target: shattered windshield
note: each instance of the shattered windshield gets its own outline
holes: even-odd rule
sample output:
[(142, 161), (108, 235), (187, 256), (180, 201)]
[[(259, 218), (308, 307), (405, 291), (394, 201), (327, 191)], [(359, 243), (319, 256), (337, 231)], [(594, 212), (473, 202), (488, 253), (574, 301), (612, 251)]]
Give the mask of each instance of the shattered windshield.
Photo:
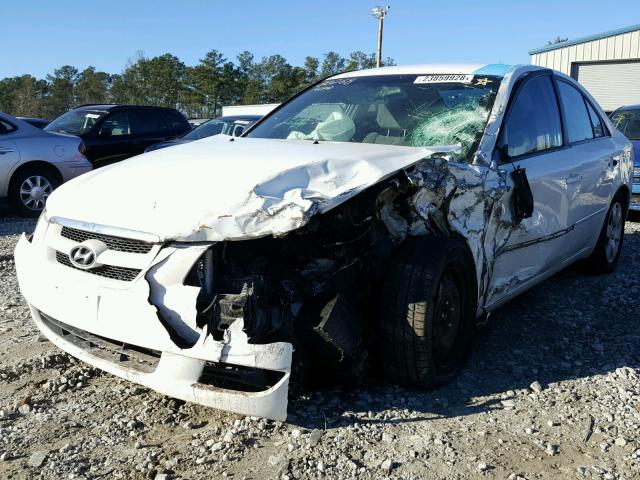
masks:
[(479, 75), (384, 75), (329, 79), (313, 87), (284, 105), (249, 132), (248, 137), (265, 138), (318, 140), (422, 147), (440, 145), (461, 144), (463, 156), (467, 156), (475, 150), (483, 131), (500, 83), (501, 77)]

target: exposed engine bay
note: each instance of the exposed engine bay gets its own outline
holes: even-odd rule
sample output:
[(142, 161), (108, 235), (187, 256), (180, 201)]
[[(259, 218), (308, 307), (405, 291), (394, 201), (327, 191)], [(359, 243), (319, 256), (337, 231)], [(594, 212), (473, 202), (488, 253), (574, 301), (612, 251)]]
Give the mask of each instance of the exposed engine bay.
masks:
[[(322, 358), (321, 371), (360, 374), (365, 367), (369, 352), (368, 344), (377, 312), (376, 293), (398, 241), (393, 239), (380, 217), (379, 209), (385, 208), (382, 201), (393, 187), (377, 186), (352, 199), (329, 213), (313, 217), (306, 226), (281, 238), (268, 237), (240, 242), (222, 242), (215, 245), (202, 257), (187, 279), (187, 283), (203, 287), (197, 301), (197, 327), (206, 328), (216, 340), (223, 340), (225, 332), (234, 321), (241, 321), (250, 343), (290, 342), (294, 347), (294, 371), (301, 374), (314, 365), (305, 358)], [(392, 185), (397, 186), (400, 180), (393, 180)]]

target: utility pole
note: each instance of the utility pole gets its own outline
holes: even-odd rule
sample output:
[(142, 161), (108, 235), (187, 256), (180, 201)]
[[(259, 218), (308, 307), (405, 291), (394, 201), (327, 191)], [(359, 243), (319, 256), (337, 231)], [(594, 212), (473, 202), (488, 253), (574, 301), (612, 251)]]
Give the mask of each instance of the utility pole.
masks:
[(378, 34), (377, 62), (377, 66), (378, 68), (382, 66), (382, 47), (383, 29), (383, 25), (384, 19), (389, 12), (390, 6), (384, 7), (376, 6), (371, 10), (370, 14), (374, 17), (378, 18), (379, 23)]

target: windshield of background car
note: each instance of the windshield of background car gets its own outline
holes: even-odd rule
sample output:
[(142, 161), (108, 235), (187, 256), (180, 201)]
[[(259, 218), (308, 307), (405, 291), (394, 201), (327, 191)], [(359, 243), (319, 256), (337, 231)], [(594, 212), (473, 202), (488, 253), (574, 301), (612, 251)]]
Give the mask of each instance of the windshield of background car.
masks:
[(85, 110), (72, 110), (55, 119), (44, 128), (47, 131), (66, 133), (76, 135), (88, 133), (98, 120), (103, 117), (106, 113), (104, 112)]
[(365, 143), (422, 147), (427, 146), (461, 144), (464, 157), (473, 152), (482, 135), (502, 77), (457, 74), (445, 75), (425, 75), (384, 75), (329, 79), (315, 86), (288, 102), (252, 129), (246, 136), (257, 138), (296, 139)]
[(618, 130), (631, 140), (640, 140), (640, 110), (625, 110), (617, 112), (612, 115), (611, 119)]
[(196, 140), (220, 134), (224, 134), (234, 136), (238, 136), (242, 133), (249, 122), (240, 120), (224, 120), (220, 118), (218, 119), (210, 120), (193, 129), (182, 136), (183, 139), (192, 140)]
[(223, 133), (226, 123), (222, 121), (210, 120), (196, 127), (188, 132), (182, 136), (183, 139), (192, 140), (196, 140), (204, 138)]

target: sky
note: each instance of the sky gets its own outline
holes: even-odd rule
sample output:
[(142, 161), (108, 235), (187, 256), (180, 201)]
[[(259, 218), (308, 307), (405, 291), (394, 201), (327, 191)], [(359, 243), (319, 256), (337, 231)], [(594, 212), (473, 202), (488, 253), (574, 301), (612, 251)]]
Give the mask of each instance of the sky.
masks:
[[(194, 65), (211, 49), (218, 49), (231, 61), (242, 50), (250, 50), (257, 59), (276, 53), (283, 55), (293, 65), (302, 65), (306, 55), (319, 56), (332, 49), (346, 56), (351, 51), (375, 52), (377, 40), (377, 21), (368, 14), (377, 0), (267, 1), (167, 0), (112, 0), (106, 1), (22, 0), (18, 2), (3, 1), (1, 9), (2, 27), (0, 31), (0, 78), (28, 73), (41, 78), (66, 63), (80, 69), (90, 66), (111, 73), (121, 73), (129, 59), (134, 59), (139, 50), (149, 57), (171, 52), (188, 65)], [(399, 64), (432, 63), (528, 63), (528, 51), (558, 36), (572, 39), (640, 23), (640, 0), (557, 0), (522, 1), (518, 0), (386, 0), (391, 9), (385, 22), (383, 56), (390, 56)]]

